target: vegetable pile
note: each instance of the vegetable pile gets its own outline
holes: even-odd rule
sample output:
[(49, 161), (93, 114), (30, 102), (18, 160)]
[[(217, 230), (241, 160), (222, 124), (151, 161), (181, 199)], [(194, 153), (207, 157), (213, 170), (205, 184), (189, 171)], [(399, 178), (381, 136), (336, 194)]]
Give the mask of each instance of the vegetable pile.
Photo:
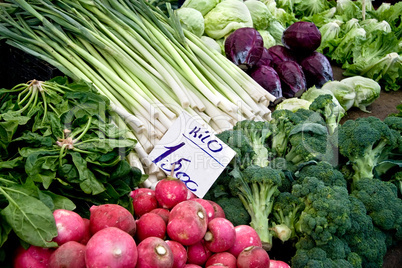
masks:
[(136, 140), (131, 138), (127, 129), (117, 127), (113, 118), (120, 119), (109, 113), (109, 100), (100, 94), (89, 84), (82, 82), (69, 83), (66, 77), (57, 77), (49, 81), (33, 81), (17, 85), (11, 89), (0, 89), (0, 164), (1, 228), (2, 232), (1, 249), (2, 254), (8, 245), (14, 243), (15, 235), (25, 243), (43, 247), (56, 246), (51, 240), (56, 231), (52, 211), (59, 209), (75, 209), (84, 215), (85, 206), (110, 202), (118, 204), (132, 211), (132, 205), (128, 195), (133, 188), (141, 184), (146, 178), (141, 168), (134, 166), (130, 160)]
[(66, 209), (57, 209), (53, 211), (53, 219), (57, 229), (51, 240), (56, 245), (44, 247), (32, 245), (20, 245), (14, 250), (12, 262), (15, 267), (159, 267), (211, 267), (215, 265), (244, 268), (254, 263), (260, 267), (289, 267), (286, 263), (278, 260), (271, 261), (267, 251), (262, 248), (262, 243), (256, 231), (248, 225), (240, 225), (236, 226), (226, 218), (223, 209), (215, 202), (195, 197), (181, 180), (169, 176), (159, 181), (155, 189), (137, 188), (129, 193), (135, 210), (134, 214), (119, 204), (112, 204), (92, 205), (89, 209), (89, 216), (85, 218), (73, 211)]
[(238, 224), (248, 224), (256, 230), (271, 258), (286, 260), (293, 268), (316, 266), (341, 267), (381, 267), (388, 248), (401, 241), (402, 212), (401, 165), (402, 119), (401, 114), (390, 115), (383, 121), (373, 116), (349, 120), (333, 129), (326, 123), (324, 114), (314, 110), (314, 103), (323, 101), (318, 97), (308, 109), (301, 108), (293, 112), (286, 109), (277, 109), (272, 112), (272, 120), (268, 122), (241, 121), (232, 129), (217, 135), (238, 153), (229, 167), (223, 172), (204, 198), (211, 200), (221, 205), (228, 219)]
[[(402, 111), (381, 120), (372, 116), (339, 123), (350, 108), (356, 107), (363, 111), (378, 98), (381, 90), (400, 90), (401, 81), (401, 24), (402, 4), (383, 4), (375, 11), (370, 1), (339, 0), (335, 1), (205, 0), (173, 1), (117, 0), (7, 0), (0, 2), (0, 36), (5, 42), (58, 68), (65, 75), (46, 81), (33, 80), (0, 91), (0, 260), (1, 267), (240, 267), (381, 267), (386, 251), (402, 240)], [(183, 110), (212, 128), (220, 139), (237, 153), (203, 199), (196, 197), (181, 180), (167, 176), (147, 156)], [(334, 82), (331, 63), (344, 67), (346, 79)]]
[[(276, 45), (286, 45), (286, 41), (282, 37), (283, 32), (294, 23), (306, 22), (313, 23), (317, 26), (321, 34), (322, 42), (316, 50), (327, 57), (331, 61), (343, 67), (345, 76), (363, 76), (375, 80), (387, 91), (400, 89), (402, 64), (401, 47), (402, 36), (401, 25), (402, 3), (398, 2), (394, 4), (382, 3), (376, 10), (370, 0), (359, 1), (345, 0), (329, 1), (323, 0), (311, 1), (289, 0), (284, 1), (264, 0), (260, 1), (256, 0), (238, 1), (234, 0), (221, 2), (213, 0), (202, 1), (208, 3), (202, 6), (191, 0), (186, 0), (182, 7), (194, 14), (198, 11), (198, 16), (182, 16), (181, 22), (185, 25), (193, 25), (187, 29), (195, 28), (200, 29), (204, 28), (202, 39), (225, 55), (223, 43), (228, 36), (237, 29), (246, 27), (253, 28), (258, 31), (264, 40), (264, 46), (268, 49)], [(301, 39), (299, 43), (292, 43), (299, 46), (312, 45)], [(299, 29), (295, 32), (303, 34), (303, 29)], [(202, 15), (204, 20), (200, 19)]]
[[(12, 0), (1, 2), (0, 35), (7, 43), (39, 58), (58, 68), (66, 75), (75, 81), (82, 80), (94, 84), (97, 90), (109, 99), (113, 110), (119, 114), (132, 129), (138, 143), (136, 149), (141, 158), (145, 159), (154, 146), (183, 110), (198, 118), (218, 132), (230, 128), (239, 120), (246, 119), (267, 120), (270, 116), (269, 104), (275, 98), (222, 55), (213, 51), (203, 43), (199, 37), (181, 27), (178, 18), (167, 4), (169, 16), (146, 1), (131, 1), (127, 0), (115, 1), (100, 0), (84, 1)], [(153, 166), (149, 163), (146, 167), (148, 173), (152, 173)]]

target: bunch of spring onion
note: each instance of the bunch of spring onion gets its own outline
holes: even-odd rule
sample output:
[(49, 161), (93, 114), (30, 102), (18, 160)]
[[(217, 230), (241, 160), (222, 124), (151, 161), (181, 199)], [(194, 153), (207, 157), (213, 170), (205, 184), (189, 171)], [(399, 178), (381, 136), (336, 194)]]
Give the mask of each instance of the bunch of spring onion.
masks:
[[(130, 126), (134, 138), (138, 140), (136, 150), (140, 160), (145, 161), (148, 154), (182, 111), (186, 111), (209, 126), (218, 133), (231, 127), (237, 122), (244, 119), (270, 120), (269, 103), (276, 98), (267, 92), (246, 74), (222, 55), (204, 45), (200, 38), (181, 28), (180, 23), (173, 9), (167, 4), (169, 16), (143, 0), (6, 0), (0, 3), (0, 35), (7, 43), (39, 58), (56, 67), (73, 80), (84, 80), (93, 83), (100, 92), (110, 99), (113, 112), (120, 116), (116, 121), (119, 126)], [(146, 172), (151, 173), (152, 164), (144, 162)]]

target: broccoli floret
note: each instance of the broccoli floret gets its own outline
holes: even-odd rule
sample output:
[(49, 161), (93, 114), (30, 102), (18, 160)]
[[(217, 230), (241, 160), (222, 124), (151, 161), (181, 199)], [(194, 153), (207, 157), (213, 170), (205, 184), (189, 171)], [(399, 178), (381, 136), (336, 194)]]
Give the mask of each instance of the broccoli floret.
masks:
[(288, 144), (288, 137), (289, 133), (294, 126), (301, 122), (301, 118), (291, 111), (286, 109), (279, 109), (281, 110), (276, 110), (271, 113), (271, 122), (273, 127), (272, 131), (273, 131), (271, 148), (273, 149), (277, 156), (284, 156), (287, 150)]
[(326, 253), (323, 249), (316, 247), (309, 250), (301, 249), (297, 250), (295, 255), (292, 257), (291, 262), (291, 267), (294, 268), (329, 268), (333, 268), (338, 267), (334, 261), (334, 260), (328, 258)]
[(338, 126), (340, 121), (345, 114), (345, 110), (341, 106), (336, 104), (333, 99), (334, 97), (329, 94), (323, 94), (316, 97), (312, 102), (309, 107), (310, 110), (317, 112), (322, 115), (326, 122), (328, 130), (330, 135), (332, 135)]
[(218, 177), (204, 196), (203, 198), (208, 200), (215, 201), (220, 198), (223, 197), (229, 197), (231, 196), (229, 187), (229, 183), (232, 178), (233, 177), (229, 174), (231, 169), (227, 166)]
[(378, 118), (371, 116), (370, 117), (360, 118), (353, 120), (349, 120), (338, 127), (337, 132), (339, 153), (348, 159), (354, 171), (353, 181), (357, 181), (362, 178), (373, 178), (373, 168), (384, 159), (387, 159), (390, 153), (397, 145), (397, 138), (394, 132), (382, 121)]
[[(308, 267), (306, 265), (321, 264), (325, 264), (329, 267), (339, 267), (362, 268), (361, 259), (359, 255), (352, 252), (348, 246), (348, 244), (338, 237), (334, 236), (334, 239), (329, 241), (330, 242), (321, 246), (317, 246), (314, 240), (309, 236), (303, 236), (295, 243), (296, 253), (292, 260), (292, 267)], [(340, 266), (338, 265), (343, 264)]]
[(402, 134), (402, 117), (400, 116), (389, 115), (383, 120), (385, 124), (387, 124), (389, 127), (390, 128), (395, 130), (399, 132), (399, 134)]
[(371, 218), (368, 214), (363, 202), (354, 196), (350, 195), (349, 197), (350, 203), (350, 210), (351, 226), (342, 237), (342, 238), (349, 246), (352, 252), (359, 255), (363, 267), (381, 267), (383, 259), (387, 249), (386, 239), (386, 235), (373, 225), (373, 222)]
[(247, 136), (241, 130), (237, 130), (229, 129), (231, 130), (226, 130), (216, 135), (220, 140), (226, 144), (236, 152), (236, 156), (232, 160), (231, 164), (239, 166), (242, 169), (251, 164), (251, 159), (253, 159), (255, 153), (251, 144), (251, 142)]
[(251, 165), (241, 171), (240, 169), (236, 168), (231, 171), (233, 178), (229, 185), (232, 195), (239, 197), (251, 217), (250, 226), (254, 228), (259, 235), (264, 246), (264, 248), (269, 249), (272, 245), (272, 240), (273, 236), (269, 228), (269, 221), (268, 219), (272, 211), (274, 199), (279, 193), (278, 188), (281, 184), (284, 175), (282, 171), (268, 166), (262, 167), (255, 165)]
[(367, 214), (372, 218), (374, 225), (382, 230), (394, 232), (394, 238), (398, 240), (402, 240), (402, 200), (398, 196), (398, 191), (396, 186), (392, 182), (382, 181), (377, 179), (363, 178), (354, 183), (354, 188), (351, 194), (360, 200), (364, 205), (367, 211)]
[(326, 126), (326, 123), (322, 116), (317, 112), (311, 110), (305, 109), (299, 109), (293, 113), (300, 118), (301, 122), (303, 123), (308, 122), (312, 122), (320, 124), (324, 126)]
[(306, 177), (301, 181), (294, 184), (292, 188), (292, 193), (297, 197), (302, 199), (305, 204), (305, 209), (302, 211), (299, 219), (295, 226), (297, 232), (301, 235), (310, 235), (318, 246), (328, 243), (335, 236), (342, 236), (351, 225), (350, 214), (350, 208), (349, 194), (346, 188), (338, 186), (327, 186), (316, 177)]
[(221, 206), (225, 213), (225, 217), (230, 221), (231, 221), (234, 226), (243, 225), (249, 225), (251, 218), (247, 211), (244, 207), (242, 201), (237, 197), (222, 197), (215, 200), (215, 202)]
[(319, 160), (332, 161), (334, 156), (334, 152), (331, 144), (328, 138), (328, 132), (325, 126), (320, 125), (322, 124), (308, 122), (306, 123), (297, 125), (290, 131), (289, 136), (290, 148), (289, 152), (285, 155), (286, 160), (291, 162), (296, 165), (312, 160)]
[[(353, 268), (359, 268), (364, 267), (363, 265), (361, 256), (355, 252), (350, 252), (347, 257), (347, 261), (351, 264)], [(340, 267), (342, 267), (341, 265)]]
[(268, 166), (269, 162), (268, 138), (272, 135), (272, 128), (270, 123), (266, 121), (244, 120), (237, 122), (233, 129), (241, 131), (247, 136), (253, 149), (255, 153), (252, 158), (252, 164), (263, 166)]
[(347, 187), (347, 182), (342, 173), (331, 165), (329, 162), (323, 161), (311, 161), (302, 167), (296, 172), (296, 176), (297, 180), (302, 180), (306, 177), (315, 177), (324, 182), (325, 186), (334, 186)]
[(402, 116), (389, 115), (384, 119), (384, 123), (387, 124), (390, 129), (394, 131), (396, 136), (397, 136), (397, 145), (393, 151), (392, 152), (391, 158), (400, 160), (402, 157)]
[(296, 238), (295, 223), (298, 219), (302, 210), (304, 210), (304, 203), (298, 198), (292, 194), (288, 192), (281, 192), (275, 199), (272, 213), (273, 225), (274, 226), (270, 229), (274, 231), (274, 235), (282, 241), (284, 242), (291, 239)]

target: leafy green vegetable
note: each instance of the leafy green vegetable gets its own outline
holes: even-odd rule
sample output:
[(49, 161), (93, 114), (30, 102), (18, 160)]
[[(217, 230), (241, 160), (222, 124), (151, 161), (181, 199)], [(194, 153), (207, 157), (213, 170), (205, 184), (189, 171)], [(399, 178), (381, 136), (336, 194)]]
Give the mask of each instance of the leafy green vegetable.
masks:
[(108, 112), (110, 103), (107, 98), (99, 94), (92, 85), (81, 81), (70, 83), (66, 77), (57, 77), (48, 81), (40, 81), (34, 80), (17, 85), (11, 89), (0, 89), (0, 145), (2, 149), (0, 155), (0, 208), (2, 220), (0, 224), (0, 244), (7, 243), (8, 237), (11, 233), (15, 234), (22, 242), (43, 247), (53, 247), (58, 245), (51, 240), (58, 234), (52, 211), (59, 208), (75, 210), (83, 216), (89, 213), (87, 209), (91, 204), (118, 203), (132, 211), (132, 205), (128, 193), (146, 179), (139, 169), (130, 166), (126, 157), (136, 144), (136, 140), (128, 137), (127, 129), (118, 128), (114, 123), (114, 117)]

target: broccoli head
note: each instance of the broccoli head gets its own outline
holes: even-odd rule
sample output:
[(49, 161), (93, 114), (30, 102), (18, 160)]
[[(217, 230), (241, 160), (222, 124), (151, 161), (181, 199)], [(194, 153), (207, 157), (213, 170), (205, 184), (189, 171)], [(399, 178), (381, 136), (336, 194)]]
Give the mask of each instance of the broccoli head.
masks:
[(331, 162), (334, 157), (334, 153), (332, 145), (328, 138), (328, 132), (326, 127), (318, 123), (310, 122), (306, 122), (308, 123), (299, 124), (292, 129), (289, 134), (290, 149), (285, 156), (286, 160), (291, 162), (296, 165), (298, 165), (311, 160), (317, 160), (321, 161), (323, 160)]
[(274, 231), (274, 235), (278, 238), (283, 242), (284, 242), (290, 239), (296, 238), (295, 225), (297, 221), (302, 210), (304, 210), (304, 203), (298, 198), (292, 194), (288, 192), (281, 192), (275, 199), (272, 213), (273, 225), (271, 229)]
[(402, 240), (402, 200), (398, 196), (398, 191), (396, 186), (391, 182), (374, 179), (364, 178), (354, 183), (354, 188), (350, 195), (359, 199), (364, 205), (375, 226), (385, 231), (390, 231), (394, 233), (394, 238), (398, 240)]
[(336, 98), (329, 94), (321, 94), (315, 98), (312, 102), (309, 107), (310, 110), (317, 112), (322, 115), (327, 124), (328, 131), (332, 135), (335, 131), (338, 126), (340, 121), (345, 114), (345, 111), (339, 103), (335, 103), (333, 98)]
[(251, 164), (251, 159), (253, 159), (255, 153), (248, 137), (241, 130), (237, 130), (229, 129), (215, 135), (223, 142), (236, 152), (236, 156), (233, 159), (231, 163), (233, 165), (239, 166), (240, 168), (244, 168)]
[(325, 185), (330, 186), (336, 186), (347, 187), (347, 182), (344, 177), (343, 173), (334, 167), (328, 162), (324, 161), (310, 161), (303, 166), (296, 172), (296, 176), (297, 180), (302, 180), (306, 177), (315, 177), (324, 182)]
[(363, 267), (381, 267), (387, 248), (386, 240), (387, 236), (382, 232), (378, 228), (374, 227), (372, 219), (368, 214), (363, 202), (354, 196), (350, 195), (349, 197), (350, 203), (350, 210), (351, 226), (342, 237), (342, 238), (348, 245), (352, 252), (359, 255)]
[(391, 131), (387, 124), (386, 124), (378, 118), (371, 116), (363, 118), (359, 118), (355, 120), (349, 120), (338, 127), (337, 131), (338, 145), (339, 153), (348, 159), (354, 171), (353, 181), (356, 181), (362, 178), (374, 178), (373, 170), (375, 166), (383, 160), (388, 158), (389, 154), (397, 145), (397, 138), (394, 131)]
[(292, 268), (297, 267), (325, 267), (319, 265), (326, 265), (329, 267), (340, 267), (361, 268), (363, 264), (359, 255), (351, 251), (347, 243), (341, 239), (336, 236), (326, 244), (319, 246), (317, 246), (314, 240), (309, 236), (302, 237), (295, 243), (296, 253), (292, 258)]
[(341, 236), (351, 227), (350, 212), (350, 204), (348, 191), (345, 187), (335, 186), (326, 186), (322, 181), (315, 177), (307, 177), (300, 181), (299, 181), (292, 186), (292, 194), (304, 201), (305, 205), (305, 209), (302, 211), (299, 219), (295, 226), (297, 234), (298, 232), (300, 236), (307, 235), (312, 237), (317, 245), (318, 246), (328, 243), (335, 236)]
[(345, 259), (340, 259), (334, 260), (328, 257), (325, 251), (320, 248), (316, 247), (309, 250), (301, 249), (297, 250), (295, 255), (291, 258), (291, 267), (294, 268), (339, 268), (339, 267), (346, 268), (357, 268), (360, 266), (353, 266), (350, 262)]
[(231, 192), (233, 196), (238, 196), (251, 217), (250, 226), (254, 228), (259, 235), (263, 244), (266, 249), (271, 249), (273, 236), (269, 228), (269, 217), (272, 211), (274, 199), (279, 193), (278, 187), (280, 186), (284, 175), (282, 171), (268, 166), (262, 167), (255, 165), (251, 165), (242, 170), (236, 168), (231, 171), (232, 179), (229, 185)]
[(274, 110), (271, 114), (271, 121), (273, 134), (272, 135), (272, 139), (271, 148), (273, 149), (277, 156), (284, 156), (287, 150), (288, 144), (288, 136), (291, 129), (296, 125), (301, 122), (301, 118), (291, 111), (286, 109), (282, 109), (278, 110)]
[(245, 136), (249, 139), (251, 145), (255, 153), (251, 160), (253, 164), (261, 166), (266, 166), (269, 164), (269, 160), (268, 139), (272, 133), (272, 129), (271, 124), (267, 121), (242, 120), (237, 122), (233, 129), (234, 130), (238, 130), (243, 132)]
[(225, 213), (225, 217), (230, 221), (231, 221), (234, 226), (243, 225), (249, 225), (251, 220), (250, 216), (247, 211), (244, 207), (242, 201), (237, 197), (222, 197), (215, 200), (215, 202), (221, 206)]

